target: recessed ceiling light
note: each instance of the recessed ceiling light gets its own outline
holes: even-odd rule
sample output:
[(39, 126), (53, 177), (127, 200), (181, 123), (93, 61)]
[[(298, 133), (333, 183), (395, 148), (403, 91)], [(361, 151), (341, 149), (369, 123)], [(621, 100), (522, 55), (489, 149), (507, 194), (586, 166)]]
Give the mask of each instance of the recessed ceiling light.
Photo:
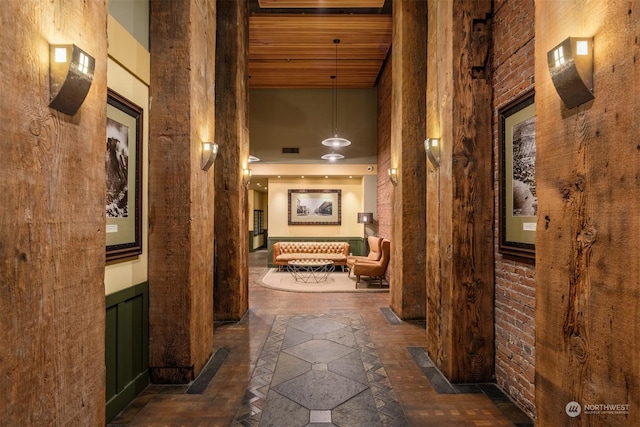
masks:
[(328, 153), (330, 154), (325, 154), (321, 156), (321, 159), (332, 161), (343, 159), (345, 157), (341, 154), (335, 153)]
[(261, 160), (257, 157), (252, 155), (250, 155), (248, 161), (250, 162), (248, 163), (258, 162)]

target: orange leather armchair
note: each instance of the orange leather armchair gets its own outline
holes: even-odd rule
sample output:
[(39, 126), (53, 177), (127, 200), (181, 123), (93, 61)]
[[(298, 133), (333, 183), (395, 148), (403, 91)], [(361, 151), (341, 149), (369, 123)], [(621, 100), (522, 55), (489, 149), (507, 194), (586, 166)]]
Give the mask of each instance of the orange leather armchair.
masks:
[(352, 267), (352, 271), (356, 278), (356, 288), (359, 283), (361, 275), (373, 278), (378, 278), (381, 287), (390, 259), (390, 240), (384, 239), (381, 244), (381, 256), (378, 261), (356, 260), (355, 261)]
[(369, 236), (367, 240), (369, 248), (369, 252), (367, 256), (348, 256), (346, 263), (348, 270), (348, 276), (356, 261), (377, 261), (382, 257), (381, 247), (383, 239), (382, 237)]

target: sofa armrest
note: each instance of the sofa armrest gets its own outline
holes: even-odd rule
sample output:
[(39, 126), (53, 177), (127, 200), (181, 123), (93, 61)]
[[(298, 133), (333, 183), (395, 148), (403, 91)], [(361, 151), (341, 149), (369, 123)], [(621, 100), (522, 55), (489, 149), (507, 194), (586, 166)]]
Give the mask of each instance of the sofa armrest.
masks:
[(273, 244), (272, 251), (272, 256), (273, 264), (276, 264), (277, 262), (276, 258), (281, 252), (281, 247), (280, 242), (277, 242)]

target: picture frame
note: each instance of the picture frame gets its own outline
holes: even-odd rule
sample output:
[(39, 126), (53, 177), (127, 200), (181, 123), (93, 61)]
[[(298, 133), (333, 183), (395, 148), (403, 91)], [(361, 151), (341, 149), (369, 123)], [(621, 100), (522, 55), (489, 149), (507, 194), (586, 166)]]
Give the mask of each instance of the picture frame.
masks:
[(535, 235), (537, 223), (538, 208), (535, 178), (535, 159), (536, 155), (535, 136), (535, 110), (534, 91), (525, 94), (499, 110), (500, 137), (499, 162), (500, 181), (499, 190), (499, 252), (503, 254), (525, 258), (535, 259)]
[(341, 225), (341, 189), (322, 189), (318, 190), (302, 189), (290, 189), (288, 192), (288, 225)]
[(142, 195), (141, 191), (142, 173), (142, 151), (143, 109), (112, 90), (108, 88), (107, 101), (107, 116), (105, 166), (107, 190), (105, 207), (106, 223), (106, 258), (107, 262), (136, 256), (142, 253), (142, 228), (141, 217)]

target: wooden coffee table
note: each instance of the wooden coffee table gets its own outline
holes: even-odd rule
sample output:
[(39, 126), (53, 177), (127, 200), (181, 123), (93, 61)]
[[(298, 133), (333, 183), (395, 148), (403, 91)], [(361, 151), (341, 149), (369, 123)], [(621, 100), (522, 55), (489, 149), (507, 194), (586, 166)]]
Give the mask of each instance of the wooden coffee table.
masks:
[(334, 271), (335, 267), (333, 261), (327, 260), (294, 260), (288, 262), (287, 269), (294, 278), (296, 282), (302, 282), (307, 283), (310, 281), (317, 283), (326, 281), (330, 273)]

